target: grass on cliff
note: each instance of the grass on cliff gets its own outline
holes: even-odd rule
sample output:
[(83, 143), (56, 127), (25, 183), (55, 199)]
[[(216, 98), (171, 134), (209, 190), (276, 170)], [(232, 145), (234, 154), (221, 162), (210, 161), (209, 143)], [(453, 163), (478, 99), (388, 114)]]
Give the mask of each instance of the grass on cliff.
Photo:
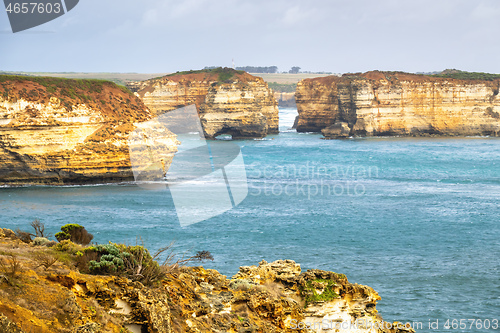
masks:
[(239, 74), (244, 74), (245, 72), (241, 70), (235, 70), (231, 68), (225, 67), (220, 67), (216, 68), (212, 68), (199, 70), (194, 70), (178, 72), (167, 75), (167, 77), (170, 76), (174, 76), (192, 74), (199, 74), (201, 73), (214, 74), (218, 75), (218, 81), (221, 82), (225, 82), (231, 79), (234, 75)]
[[(59, 242), (51, 241), (44, 237), (44, 226), (40, 221), (36, 220), (30, 225), (35, 229), (35, 233), (18, 230), (12, 235), (28, 244), (44, 246), (50, 248), (48, 255), (40, 254), (35, 258), (39, 264), (47, 269), (57, 262), (61, 262), (71, 267), (77, 268), (83, 273), (98, 275), (107, 275), (122, 276), (147, 285), (157, 284), (169, 274), (176, 271), (181, 267), (193, 262), (202, 262), (208, 260), (213, 260), (213, 256), (207, 251), (199, 251), (194, 255), (179, 254), (174, 251), (174, 242), (152, 254), (142, 244), (133, 246), (113, 243), (89, 245), (93, 237), (84, 227), (73, 223), (62, 226), (60, 231), (55, 236)], [(0, 257), (0, 283), (3, 276), (12, 276), (17, 274), (15, 257), (8, 260)], [(36, 237), (33, 241), (32, 237)]]
[[(17, 82), (21, 83), (26, 82), (35, 82), (45, 87), (47, 92), (53, 94), (59, 90), (62, 95), (75, 99), (78, 97), (83, 100), (90, 100), (91, 98), (88, 94), (97, 93), (101, 93), (105, 85), (120, 89), (127, 94), (132, 95), (132, 92), (124, 86), (120, 86), (110, 81), (95, 79), (72, 79), (38, 76), (0, 75), (0, 84), (7, 82)], [(6, 90), (4, 86), (4, 94)]]
[(431, 76), (438, 77), (455, 79), (470, 80), (482, 80), (491, 81), (495, 80), (500, 79), (500, 74), (495, 74), (479, 72), (470, 72), (452, 69), (448, 69), (438, 74), (429, 75)]
[[(334, 290), (337, 284), (332, 280), (326, 279), (316, 279), (311, 281), (307, 281), (305, 285), (300, 288), (301, 294), (305, 301), (304, 307), (307, 307), (309, 304), (322, 301), (330, 301), (340, 297), (338, 293)], [(319, 289), (322, 292), (318, 292)]]
[(282, 83), (272, 82), (268, 82), (268, 84), (269, 88), (274, 90), (276, 92), (284, 93), (282, 92), (289, 93), (294, 93), (296, 90), (297, 84), (295, 83), (287, 84), (289, 83)]

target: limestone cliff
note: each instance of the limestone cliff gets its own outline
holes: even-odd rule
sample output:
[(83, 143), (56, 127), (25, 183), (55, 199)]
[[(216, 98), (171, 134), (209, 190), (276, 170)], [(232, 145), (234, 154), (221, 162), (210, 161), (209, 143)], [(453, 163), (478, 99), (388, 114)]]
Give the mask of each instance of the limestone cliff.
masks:
[(325, 136), (333, 138), (354, 135), (369, 136), (392, 135), (433, 135), (456, 136), (485, 135), (498, 136), (500, 132), (500, 99), (499, 94), (500, 80), (464, 80), (394, 72), (385, 72), (373, 71), (362, 74), (346, 74), (341, 77), (333, 76), (303, 80), (297, 85), (296, 97), (299, 116), (297, 130), (303, 132), (309, 131), (316, 132), (322, 131)]
[[(214, 332), (227, 333), (258, 332), (262, 333), (299, 332), (309, 333), (316, 332), (396, 333), (414, 332), (400, 324), (383, 322), (376, 309), (376, 303), (380, 298), (372, 288), (350, 283), (344, 275), (320, 270), (310, 270), (302, 273), (299, 265), (289, 260), (268, 263), (263, 261), (257, 266), (242, 267), (232, 279), (228, 279), (217, 271), (200, 267), (182, 267), (170, 271), (158, 285), (146, 286), (137, 281), (113, 275), (100, 276), (80, 273), (73, 265), (83, 253), (61, 252), (64, 247), (57, 249), (48, 247), (35, 242), (29, 244), (21, 242), (10, 229), (0, 229), (0, 332), (33, 333), (86, 332), (90, 333), (125, 332), (175, 333)], [(52, 257), (61, 259), (50, 264)], [(48, 260), (50, 265), (43, 267)]]
[(133, 179), (130, 163), (127, 136), (134, 128), (134, 123), (148, 120), (152, 116), (146, 106), (129, 91), (110, 82), (94, 80), (73, 80), (38, 77), (2, 76), (0, 78), (0, 184), (60, 184), (116, 181)]
[(269, 133), (277, 133), (279, 120), (277, 103), (272, 92), (262, 78), (253, 76), (242, 71), (237, 71), (227, 68), (217, 68), (217, 69), (177, 73), (148, 81), (130, 83), (128, 87), (137, 94), (151, 111), (158, 115), (180, 107), (192, 104), (196, 104), (206, 137), (212, 139), (221, 134), (230, 134), (235, 138), (260, 138), (265, 136)]

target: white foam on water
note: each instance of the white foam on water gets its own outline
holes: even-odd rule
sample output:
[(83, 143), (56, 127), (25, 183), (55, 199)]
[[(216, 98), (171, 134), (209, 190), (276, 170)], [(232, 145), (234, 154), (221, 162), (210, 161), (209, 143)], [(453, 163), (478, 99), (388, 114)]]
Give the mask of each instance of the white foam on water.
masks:
[(298, 116), (298, 113), (296, 108), (280, 108), (279, 111), (279, 122), (280, 132), (291, 130), (292, 127), (294, 123), (296, 116)]

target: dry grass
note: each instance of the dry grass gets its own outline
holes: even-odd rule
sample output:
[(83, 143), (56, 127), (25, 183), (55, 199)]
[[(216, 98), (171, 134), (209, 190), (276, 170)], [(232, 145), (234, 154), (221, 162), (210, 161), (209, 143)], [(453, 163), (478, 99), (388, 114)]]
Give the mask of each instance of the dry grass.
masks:
[(158, 261), (162, 256), (165, 259), (161, 262), (160, 266), (163, 272), (170, 273), (176, 271), (181, 267), (189, 264), (195, 262), (201, 262), (209, 260), (213, 261), (214, 259), (209, 251), (199, 251), (193, 256), (187, 256), (187, 252), (179, 254), (174, 251), (175, 240), (168, 245), (168, 246), (161, 248), (153, 255), (153, 260)]
[(141, 245), (127, 248), (133, 255), (133, 260), (126, 260), (125, 262), (127, 275), (132, 278), (138, 280), (147, 285), (150, 285), (161, 281), (167, 274), (171, 274), (178, 271), (180, 267), (185, 266), (190, 263), (197, 262), (201, 262), (209, 260), (215, 260), (209, 251), (198, 251), (194, 256), (188, 256), (186, 252), (180, 254), (176, 252), (174, 248), (175, 242), (171, 242), (168, 246), (161, 248), (152, 255), (147, 252), (141, 239)]
[(34, 257), (35, 261), (39, 263), (38, 264), (37, 268), (42, 266), (47, 270), (59, 260), (48, 252), (39, 252), (34, 255)]
[(12, 254), (0, 256), (0, 282), (4, 281), (13, 286), (13, 281), (21, 271), (22, 269), (21, 263), (15, 254), (11, 253)]

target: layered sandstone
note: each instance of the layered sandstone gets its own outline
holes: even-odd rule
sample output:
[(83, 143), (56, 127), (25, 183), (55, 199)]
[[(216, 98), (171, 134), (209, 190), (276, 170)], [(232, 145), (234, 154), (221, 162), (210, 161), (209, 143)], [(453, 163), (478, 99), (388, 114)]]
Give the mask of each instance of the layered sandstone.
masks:
[(260, 138), (265, 136), (269, 133), (277, 133), (279, 120), (277, 103), (272, 92), (262, 78), (253, 76), (247, 73), (226, 68), (220, 68), (211, 70), (194, 71), (179, 73), (141, 82), (132, 82), (127, 86), (139, 96), (150, 110), (157, 115), (188, 105), (196, 104), (206, 137), (212, 139), (221, 134), (230, 134), (234, 138)]
[(384, 72), (374, 71), (362, 74), (344, 75), (340, 77), (334, 76), (302, 80), (297, 87), (296, 97), (299, 116), (297, 130), (303, 132), (318, 132), (323, 130), (324, 135), (331, 138), (338, 137), (340, 126), (345, 127), (341, 123), (347, 123), (351, 135), (371, 136), (392, 135), (430, 135), (459, 136), (484, 135), (496, 136), (500, 135), (500, 99), (499, 94), (500, 80), (465, 80), (435, 77), (397, 72)]
[[(136, 333), (144, 332), (163, 333), (210, 332), (230, 333), (251, 332), (269, 333), (300, 332), (306, 333), (321, 332), (391, 333), (414, 332), (397, 324), (383, 322), (376, 309), (376, 304), (380, 297), (372, 288), (350, 283), (344, 275), (320, 270), (301, 271), (300, 265), (288, 260), (269, 263), (263, 261), (257, 266), (241, 267), (238, 273), (230, 279), (214, 270), (197, 267), (182, 267), (167, 274), (160, 284), (148, 286), (126, 278), (110, 275), (104, 276), (79, 273), (72, 264), (77, 256), (65, 251), (66, 262), (57, 261), (46, 269), (40, 266), (41, 259), (57, 255), (58, 250), (21, 242), (12, 231), (0, 228), (0, 262), (0, 330), (23, 333), (32, 332), (47, 333), (78, 332), (105, 333), (130, 331)], [(10, 267), (14, 261), (18, 264), (14, 275)]]
[(38, 77), (0, 76), (0, 184), (65, 184), (133, 180), (129, 156), (128, 135), (135, 128), (134, 123), (142, 122), (150, 119), (152, 115), (144, 104), (129, 91), (110, 82), (93, 80), (72, 80)]

